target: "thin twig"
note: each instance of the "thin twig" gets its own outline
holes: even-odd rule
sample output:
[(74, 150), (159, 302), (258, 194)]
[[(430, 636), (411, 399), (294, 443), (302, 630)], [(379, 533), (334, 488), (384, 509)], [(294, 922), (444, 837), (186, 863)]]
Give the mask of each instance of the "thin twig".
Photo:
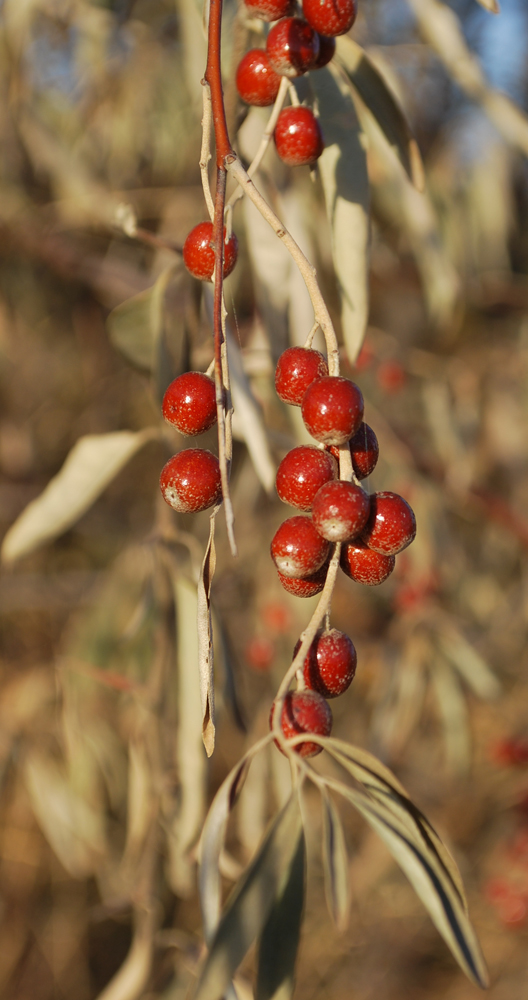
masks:
[(203, 105), (202, 128), (202, 139), (200, 159), (199, 163), (204, 196), (211, 221), (214, 219), (214, 204), (210, 187), (208, 165), (211, 158), (210, 146), (211, 140), (212, 112), (211, 92), (209, 85), (206, 80), (203, 80)]
[[(288, 92), (288, 81), (286, 77), (282, 77), (281, 82), (275, 103), (263, 134), (259, 148), (248, 168), (247, 173), (250, 178), (254, 176), (258, 169), (269, 146), (281, 110)], [(237, 201), (243, 197), (244, 191), (239, 185), (233, 193), (227, 203), (226, 211), (230, 213)]]

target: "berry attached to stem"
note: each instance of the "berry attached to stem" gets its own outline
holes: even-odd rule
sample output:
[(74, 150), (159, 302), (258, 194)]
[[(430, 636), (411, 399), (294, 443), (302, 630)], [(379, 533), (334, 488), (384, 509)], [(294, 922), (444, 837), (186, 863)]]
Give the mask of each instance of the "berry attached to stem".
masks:
[(303, 0), (303, 13), (308, 22), (321, 34), (331, 36), (346, 34), (355, 22), (357, 11), (357, 0)]
[(240, 61), (236, 73), (236, 87), (241, 98), (249, 105), (263, 107), (270, 106), (275, 102), (280, 86), (281, 78), (271, 67), (267, 53), (262, 49), (252, 49), (247, 52)]
[(367, 424), (363, 422), (358, 429), (350, 441), (350, 446), (353, 468), (358, 479), (362, 480), (367, 478), (373, 471), (376, 467), (379, 455), (379, 447), (377, 438), (371, 427)]
[(313, 501), (312, 510), (313, 525), (321, 536), (331, 542), (342, 542), (358, 536), (365, 525), (370, 512), (370, 499), (367, 493), (358, 486), (346, 481), (327, 482), (318, 492)]
[(271, 554), (277, 568), (283, 576), (299, 579), (310, 576), (320, 569), (327, 559), (329, 552), (329, 543), (318, 534), (310, 518), (299, 515), (285, 520), (275, 534), (271, 544)]
[(342, 446), (355, 434), (362, 421), (364, 407), (363, 396), (356, 384), (341, 376), (327, 376), (316, 380), (308, 387), (302, 402), (302, 414), (305, 425), (312, 436), (323, 444)]
[(338, 466), (332, 455), (317, 448), (306, 446), (301, 446), (291, 450), (282, 460), (277, 471), (276, 482), (276, 487), (279, 498), (284, 502), (304, 511), (311, 510), (314, 497), (323, 485), (337, 478)]
[(274, 132), (274, 139), (277, 152), (280, 158), (289, 166), (294, 166), (310, 165), (318, 159), (324, 148), (324, 142), (319, 122), (309, 107), (301, 106), (287, 107), (280, 112)]
[(321, 593), (325, 585), (328, 569), (328, 561), (321, 568), (314, 573), (304, 578), (293, 578), (284, 576), (280, 571), (278, 573), (279, 581), (284, 589), (294, 596), (301, 598), (308, 598), (313, 597)]
[(187, 372), (174, 379), (165, 392), (162, 404), (162, 412), (165, 420), (172, 424), (184, 435), (196, 435), (204, 432), (214, 425), (217, 419), (217, 413), (214, 381), (206, 375), (200, 372)]
[[(330, 629), (314, 638), (303, 665), (303, 675), (305, 684), (308, 689), (316, 691), (326, 698), (337, 697), (346, 691), (352, 682), (355, 675), (357, 664), (357, 655), (354, 645), (349, 637), (344, 633), (336, 629)], [(299, 639), (294, 651), (294, 657), (302, 644)]]
[[(330, 707), (321, 695), (315, 691), (308, 690), (296, 692), (289, 692), (286, 696), (281, 715), (281, 726), (283, 734), (288, 740), (305, 733), (310, 733), (326, 737), (330, 735), (333, 721)], [(297, 745), (294, 749), (302, 757), (314, 756), (320, 753), (322, 749), (317, 743), (306, 741)], [(270, 729), (272, 724), (273, 710), (273, 705), (270, 716)], [(280, 745), (276, 742), (279, 749)]]
[(181, 451), (172, 457), (163, 468), (160, 477), (160, 487), (164, 500), (177, 512), (193, 513), (204, 510), (220, 502), (222, 498), (220, 470), (218, 459), (209, 450), (192, 448)]
[(301, 406), (307, 388), (314, 380), (328, 375), (328, 366), (325, 358), (319, 351), (301, 347), (289, 347), (279, 357), (275, 374), (275, 385), (277, 393), (283, 401), (292, 405)]
[(293, 0), (245, 0), (245, 5), (249, 14), (253, 17), (269, 22), (277, 20), (290, 14), (294, 8)]
[(329, 37), (319, 34), (319, 55), (316, 62), (313, 67), (314, 70), (324, 68), (332, 59), (335, 53), (336, 45), (334, 37)]
[(369, 518), (361, 537), (368, 547), (377, 553), (390, 556), (395, 555), (407, 547), (414, 540), (416, 533), (416, 522), (414, 512), (408, 503), (400, 495), (390, 492), (378, 492), (371, 495), (371, 506)]
[(269, 32), (266, 44), (266, 48), (271, 66), (278, 74), (293, 78), (302, 75), (313, 67), (319, 55), (319, 37), (316, 31), (303, 19), (295, 17), (286, 17), (279, 21)]
[(346, 575), (357, 582), (370, 586), (375, 586), (383, 583), (393, 571), (395, 564), (395, 555), (384, 555), (373, 551), (361, 540), (357, 539), (341, 548), (340, 565)]
[[(205, 221), (195, 226), (188, 235), (183, 245), (183, 260), (188, 271), (197, 279), (207, 281), (212, 281), (215, 264), (215, 254), (213, 244), (213, 222)], [(227, 277), (235, 267), (238, 253), (238, 240), (233, 232), (230, 239), (226, 241), (226, 231), (224, 227), (224, 261), (223, 276)]]

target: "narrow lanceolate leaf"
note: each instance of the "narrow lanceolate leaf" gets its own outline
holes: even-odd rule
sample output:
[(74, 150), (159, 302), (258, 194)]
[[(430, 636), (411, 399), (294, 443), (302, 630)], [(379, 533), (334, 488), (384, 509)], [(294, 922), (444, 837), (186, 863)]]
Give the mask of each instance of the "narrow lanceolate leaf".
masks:
[(373, 800), (370, 796), (350, 788), (341, 782), (327, 779), (328, 785), (353, 804), (382, 839), (396, 861), (405, 873), (461, 968), (472, 981), (484, 989), (488, 984), (488, 975), (475, 932), (451, 880), (445, 877), (442, 869), (438, 866), (434, 852), (428, 851), (421, 839), (411, 833), (408, 827), (392, 809), (391, 804)]
[(230, 376), (230, 381), (234, 412), (234, 431), (239, 432), (245, 442), (258, 478), (266, 491), (272, 494), (275, 484), (276, 466), (271, 454), (261, 408), (254, 396), (248, 379), (244, 371), (242, 359), (238, 343), (229, 328), (226, 329), (226, 337)]
[(82, 437), (74, 446), (60, 471), (50, 482), (41, 495), (30, 503), (7, 533), (2, 546), (2, 560), (6, 562), (20, 558), (69, 529), (90, 507), (124, 466), (144, 444), (158, 436), (157, 429), (148, 429), (140, 432), (123, 431)]
[(298, 950), (305, 895), (305, 838), (302, 828), (296, 845), (297, 849), (292, 861), (289, 876), (283, 891), (273, 907), (263, 930), (259, 946), (258, 967), (255, 1000), (290, 1000), (295, 987), (295, 964)]
[(348, 856), (342, 823), (338, 812), (330, 797), (322, 795), (323, 821), (323, 839), (322, 843), (325, 890), (328, 908), (338, 930), (343, 930), (347, 927), (350, 899), (350, 890)]
[(486, 662), (468, 641), (456, 630), (451, 628), (445, 631), (442, 627), (437, 636), (437, 641), (440, 648), (476, 695), (485, 700), (492, 700), (500, 695), (501, 685)]
[(359, 353), (365, 332), (368, 313), (368, 290), (369, 190), (365, 151), (362, 144), (359, 126), (348, 83), (324, 69), (313, 75), (313, 87), (317, 97), (321, 123), (326, 145), (318, 163), (323, 186), (327, 213), (331, 228), (333, 260), (341, 303), (341, 320), (345, 344), (349, 360), (353, 363)]
[(403, 110), (381, 74), (362, 48), (350, 36), (341, 36), (336, 39), (336, 58), (365, 106), (375, 119), (392, 149), (399, 159), (411, 180), (420, 191), (424, 189), (424, 169), (419, 149)]
[(469, 768), (471, 760), (471, 743), (468, 711), (465, 697), (458, 677), (450, 665), (438, 655), (431, 664), (431, 678), (437, 706), (443, 729), (447, 766), (453, 773), (466, 774)]
[(125, 301), (110, 312), (106, 321), (110, 341), (131, 363), (142, 370), (150, 372), (154, 369), (158, 339), (162, 330), (164, 294), (172, 269), (166, 269), (152, 287)]
[(216, 513), (216, 508), (210, 517), (210, 530), (208, 542), (202, 566), (197, 591), (197, 623), (200, 691), (202, 711), (202, 737), (207, 756), (211, 756), (214, 750), (215, 740), (214, 699), (214, 664), (211, 601), (211, 587), (216, 565), (216, 554), (214, 540)]
[(302, 835), (302, 823), (298, 795), (294, 792), (286, 805), (277, 816), (254, 858), (239, 881), (227, 903), (214, 937), (193, 1000), (221, 1000), (239, 965), (252, 943), (262, 932), (273, 908), (284, 893), (298, 849), (299, 839)]

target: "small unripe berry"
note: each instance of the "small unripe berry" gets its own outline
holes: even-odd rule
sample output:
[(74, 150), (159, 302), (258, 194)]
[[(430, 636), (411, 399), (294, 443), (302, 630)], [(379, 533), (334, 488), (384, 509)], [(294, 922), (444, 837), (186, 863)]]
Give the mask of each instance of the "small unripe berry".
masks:
[(358, 429), (350, 441), (350, 446), (353, 468), (358, 479), (362, 480), (368, 477), (373, 471), (376, 466), (379, 455), (379, 447), (377, 438), (374, 432), (370, 426), (363, 422)]
[(315, 30), (324, 35), (331, 36), (346, 34), (355, 22), (357, 11), (357, 0), (303, 0), (303, 12), (305, 17)]
[(267, 38), (266, 47), (271, 66), (278, 74), (294, 78), (307, 72), (315, 63), (319, 54), (319, 37), (316, 31), (303, 19), (295, 17), (287, 17), (279, 21), (270, 31)]
[[(197, 279), (211, 282), (215, 264), (215, 254), (213, 244), (213, 224), (209, 221), (201, 222), (191, 230), (184, 243), (183, 250), (183, 260), (188, 271)], [(234, 268), (237, 260), (238, 250), (238, 242), (234, 232), (226, 242), (226, 231), (224, 227), (224, 266), (223, 271), (224, 277), (228, 276)]]
[[(303, 691), (290, 692), (286, 695), (281, 716), (281, 726), (283, 734), (288, 740), (305, 733), (310, 733), (326, 737), (330, 735), (333, 721), (330, 707), (321, 695), (314, 691), (307, 690)], [(306, 741), (297, 745), (294, 749), (302, 757), (314, 756), (320, 753), (322, 749), (317, 743)], [(270, 729), (273, 721), (273, 705), (270, 715)], [(276, 742), (279, 749), (280, 745)]]
[[(303, 665), (303, 675), (305, 684), (308, 689), (314, 690), (326, 698), (331, 698), (339, 696), (347, 690), (355, 675), (357, 664), (357, 655), (354, 645), (349, 637), (344, 633), (336, 629), (331, 629), (321, 634), (316, 636), (311, 645)], [(294, 658), (302, 643), (299, 639), (294, 650)]]
[(160, 477), (160, 487), (164, 499), (173, 509), (179, 512), (193, 513), (204, 510), (220, 502), (222, 498), (220, 470), (218, 459), (209, 450), (192, 448), (181, 451), (172, 457), (163, 468)]
[(310, 165), (318, 159), (324, 148), (324, 142), (319, 122), (309, 107), (293, 106), (284, 109), (280, 112), (274, 132), (274, 139), (277, 152), (280, 158), (289, 166), (297, 166)]
[(342, 547), (341, 551), (340, 564), (346, 575), (357, 582), (370, 586), (380, 585), (393, 571), (395, 564), (395, 555), (382, 555), (369, 549), (365, 543), (358, 539)]
[(335, 53), (336, 44), (334, 37), (329, 37), (319, 34), (319, 55), (316, 62), (312, 68), (314, 70), (320, 69), (326, 66), (332, 59)]
[(281, 78), (271, 67), (267, 53), (262, 49), (252, 49), (245, 54), (239, 63), (236, 73), (236, 88), (243, 101), (250, 105), (264, 107), (272, 105), (276, 99), (280, 86)]
[(319, 570), (307, 577), (303, 578), (293, 578), (284, 576), (280, 571), (278, 573), (279, 581), (284, 589), (292, 595), (301, 598), (309, 598), (317, 595), (323, 590), (326, 580), (328, 569), (328, 560)]
[(209, 429), (217, 420), (215, 385), (214, 381), (201, 372), (188, 372), (179, 376), (170, 384), (165, 393), (162, 404), (162, 412), (165, 419), (179, 430), (183, 435), (194, 435), (202, 433)]
[(374, 551), (384, 555), (395, 555), (411, 544), (416, 534), (416, 522), (414, 513), (408, 503), (400, 495), (390, 492), (378, 492), (371, 495), (371, 505), (369, 518), (361, 536), (363, 541)]
[(290, 14), (294, 8), (293, 0), (245, 0), (245, 5), (249, 14), (253, 17), (269, 22), (277, 20)]
[(279, 498), (284, 502), (305, 511), (311, 510), (314, 498), (320, 488), (326, 483), (337, 478), (338, 466), (332, 455), (317, 448), (306, 446), (301, 446), (291, 450), (282, 460), (277, 471), (276, 482), (276, 487)]
[(313, 525), (322, 537), (332, 542), (343, 542), (358, 536), (366, 523), (370, 508), (370, 499), (367, 493), (358, 486), (349, 482), (341, 481), (333, 481), (325, 484), (318, 492), (313, 501), (312, 510)]
[(302, 402), (302, 414), (305, 425), (312, 436), (321, 443), (339, 446), (343, 445), (354, 435), (362, 421), (364, 405), (362, 394), (358, 387), (348, 379), (337, 376), (326, 376), (315, 381), (308, 387)]
[(314, 380), (328, 374), (328, 368), (326, 360), (322, 354), (318, 351), (301, 347), (289, 347), (279, 357), (275, 374), (275, 385), (277, 393), (283, 401), (292, 405), (301, 406), (307, 388)]
[(318, 534), (310, 518), (300, 515), (286, 519), (280, 526), (275, 534), (271, 544), (271, 555), (279, 572), (284, 576), (294, 578), (300, 578), (307, 577), (315, 573), (325, 562), (329, 553), (329, 543)]

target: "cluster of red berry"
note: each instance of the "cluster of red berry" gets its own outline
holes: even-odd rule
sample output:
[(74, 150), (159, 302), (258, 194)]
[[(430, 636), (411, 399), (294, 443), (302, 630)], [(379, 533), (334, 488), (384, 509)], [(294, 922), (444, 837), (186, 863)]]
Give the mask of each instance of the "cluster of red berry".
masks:
[[(305, 426), (321, 447), (299, 446), (288, 453), (279, 466), (276, 483), (280, 500), (312, 515), (296, 515), (284, 521), (271, 542), (271, 552), (282, 586), (296, 596), (309, 597), (320, 593), (324, 587), (333, 543), (343, 543), (339, 565), (350, 578), (370, 586), (382, 583), (394, 569), (396, 555), (413, 541), (417, 529), (412, 507), (400, 496), (390, 492), (366, 493), (359, 484), (338, 478), (339, 449), (348, 444), (356, 480), (366, 479), (376, 466), (379, 450), (375, 433), (363, 420), (363, 397), (358, 387), (346, 378), (329, 375), (326, 360), (319, 351), (292, 346), (281, 355), (276, 368), (275, 381), (278, 396), (287, 403), (300, 406)], [(342, 633), (337, 633), (343, 649), (340, 662), (345, 680), (342, 688), (339, 670), (334, 684), (319, 678), (305, 666), (304, 675), (305, 690), (288, 694), (281, 719), (282, 730), (288, 738), (305, 731), (329, 735), (332, 718), (324, 697), (339, 695), (348, 687), (355, 673), (355, 651), (350, 639)], [(319, 646), (324, 664), (327, 644), (334, 645), (336, 630), (331, 630), (318, 638), (308, 657), (309, 662), (319, 662)], [(305, 757), (321, 750), (316, 744), (302, 743), (299, 750)]]
[[(221, 480), (219, 462), (216, 456), (206, 449), (190, 448), (181, 451), (168, 460), (160, 475), (160, 489), (165, 500), (175, 511), (193, 513), (204, 510), (220, 502), (222, 498)], [(176, 378), (169, 386), (165, 393), (162, 404), (163, 417), (186, 436), (200, 434), (212, 427), (217, 419), (215, 385), (213, 380), (201, 372), (187, 372)]]

